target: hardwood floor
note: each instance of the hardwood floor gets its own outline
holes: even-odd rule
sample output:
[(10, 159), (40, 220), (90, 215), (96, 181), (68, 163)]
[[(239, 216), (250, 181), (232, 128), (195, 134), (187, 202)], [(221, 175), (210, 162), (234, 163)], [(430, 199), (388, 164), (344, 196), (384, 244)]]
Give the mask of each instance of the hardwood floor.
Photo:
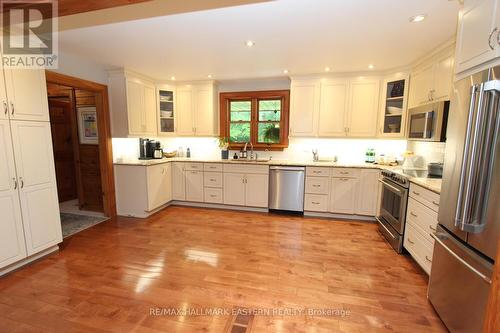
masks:
[[(427, 276), (406, 256), (397, 255), (383, 240), (372, 223), (338, 221), (310, 218), (182, 207), (170, 207), (147, 219), (120, 218), (103, 223), (66, 240), (60, 252), (0, 279), (0, 332), (223, 332), (231, 316), (227, 314), (214, 316), (178, 314), (170, 316), (154, 312), (180, 308), (198, 312), (240, 307), (262, 311), (253, 318), (251, 332), (447, 332), (426, 298)], [(314, 316), (299, 313), (293, 316), (280, 313), (273, 316), (262, 315), (265, 309), (342, 309), (348, 312), (346, 316), (318, 314)]]

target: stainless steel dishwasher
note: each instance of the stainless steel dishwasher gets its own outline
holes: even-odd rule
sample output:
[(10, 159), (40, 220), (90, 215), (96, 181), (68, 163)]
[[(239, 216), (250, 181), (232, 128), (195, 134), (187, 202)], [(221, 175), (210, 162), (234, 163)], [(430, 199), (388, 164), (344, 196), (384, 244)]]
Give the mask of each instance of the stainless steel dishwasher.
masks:
[(282, 210), (300, 212), (304, 212), (304, 197), (305, 167), (283, 166), (270, 166), (269, 193), (269, 209), (278, 210)]

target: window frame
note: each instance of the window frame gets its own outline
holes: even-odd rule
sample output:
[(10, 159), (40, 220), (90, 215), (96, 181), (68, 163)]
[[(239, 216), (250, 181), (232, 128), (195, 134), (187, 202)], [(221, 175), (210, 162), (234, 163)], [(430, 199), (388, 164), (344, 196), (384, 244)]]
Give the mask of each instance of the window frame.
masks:
[[(220, 111), (220, 121), (219, 132), (221, 137), (229, 137), (230, 119), (230, 109), (229, 105), (231, 101), (251, 101), (250, 139), (250, 141), (253, 145), (254, 150), (262, 150), (281, 151), (289, 146), (289, 116), (290, 94), (290, 90), (274, 90), (270, 91), (253, 91), (220, 93), (219, 97)], [(259, 100), (269, 100), (273, 99), (281, 99), (280, 122), (280, 143), (258, 143), (258, 124), (266, 122), (259, 122), (258, 113), (258, 104)], [(229, 142), (229, 150), (239, 150), (243, 148), (246, 143), (235, 143)]]

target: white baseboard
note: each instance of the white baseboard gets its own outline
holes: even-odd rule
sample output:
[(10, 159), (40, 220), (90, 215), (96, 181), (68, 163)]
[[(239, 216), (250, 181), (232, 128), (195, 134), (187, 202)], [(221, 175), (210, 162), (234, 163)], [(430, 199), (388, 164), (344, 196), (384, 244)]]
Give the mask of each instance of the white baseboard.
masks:
[(266, 212), (270, 211), (266, 208), (239, 206), (220, 204), (208, 203), (198, 202), (176, 201), (172, 201), (168, 204), (170, 205), (185, 206), (191, 207), (212, 208), (220, 209), (233, 210), (243, 211), (258, 212)]
[(59, 246), (55, 245), (43, 251), (33, 255), (20, 261), (10, 265), (0, 270), (0, 277), (23, 267), (50, 254), (59, 250)]

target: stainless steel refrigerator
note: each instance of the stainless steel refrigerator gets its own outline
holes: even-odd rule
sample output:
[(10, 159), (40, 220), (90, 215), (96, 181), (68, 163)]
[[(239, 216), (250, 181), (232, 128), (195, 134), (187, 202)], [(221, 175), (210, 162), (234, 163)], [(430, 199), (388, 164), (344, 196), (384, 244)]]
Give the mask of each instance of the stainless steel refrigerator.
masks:
[(445, 324), (452, 333), (464, 332), (471, 333), (481, 332), (491, 283), (492, 271), (500, 233), (500, 151), (499, 138), (500, 116), (499, 104), (500, 88), (500, 65), (467, 77), (455, 83), (449, 113), (442, 187), (439, 212), (439, 224), (436, 232), (432, 235), (435, 240), (428, 294), (429, 299)]

